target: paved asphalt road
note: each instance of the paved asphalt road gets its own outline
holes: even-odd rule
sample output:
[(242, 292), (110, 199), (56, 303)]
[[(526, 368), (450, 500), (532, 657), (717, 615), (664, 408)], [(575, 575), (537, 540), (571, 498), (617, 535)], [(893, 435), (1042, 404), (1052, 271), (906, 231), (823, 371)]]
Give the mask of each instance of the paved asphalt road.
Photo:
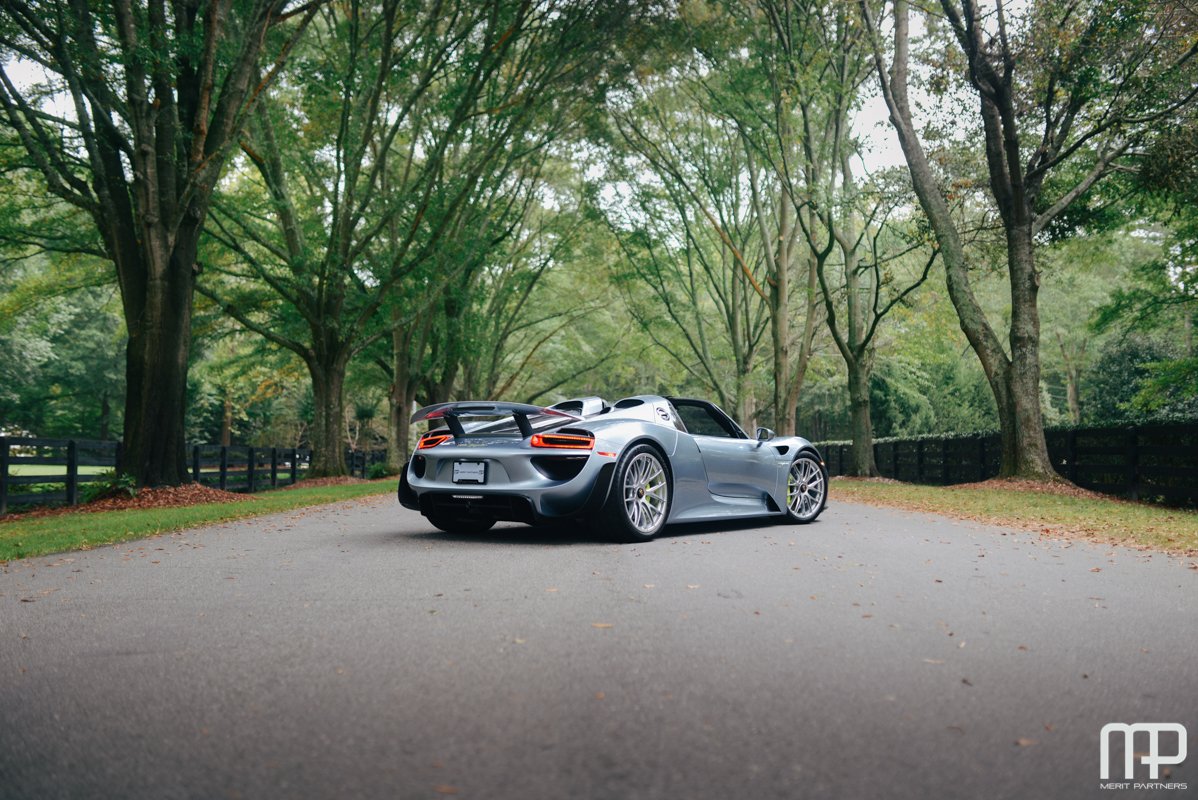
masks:
[(814, 526), (730, 525), (685, 526), (648, 545), (611, 545), (572, 529), (541, 532), (509, 525), (479, 537), (442, 535), (386, 497), (176, 534), (94, 551), (8, 564), (0, 576), (0, 796), (7, 798), (624, 798), (1133, 797), (1134, 791), (1099, 790), (1098, 733), (1106, 722), (1182, 722), (1190, 730), (1190, 759), (1167, 778), (1190, 789), (1153, 791), (1156, 798), (1198, 795), (1198, 573), (1182, 560), (850, 504), (834, 504)]

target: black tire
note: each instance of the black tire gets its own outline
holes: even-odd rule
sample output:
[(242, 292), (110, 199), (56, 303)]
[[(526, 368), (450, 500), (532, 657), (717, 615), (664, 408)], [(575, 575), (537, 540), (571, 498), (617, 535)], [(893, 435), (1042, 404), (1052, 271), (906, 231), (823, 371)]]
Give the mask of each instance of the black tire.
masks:
[(655, 448), (647, 444), (639, 444), (628, 449), (617, 462), (607, 499), (598, 516), (599, 527), (603, 534), (621, 543), (647, 542), (660, 532), (668, 519), (672, 501), (672, 486), (667, 459)]
[(435, 527), (445, 532), (457, 534), (475, 534), (485, 532), (494, 526), (495, 522), (494, 518), (479, 516), (454, 516), (438, 514), (426, 516), (430, 523)]
[(786, 509), (782, 520), (787, 523), (807, 524), (815, 520), (827, 505), (828, 476), (826, 468), (814, 453), (804, 450), (791, 463), (787, 476)]

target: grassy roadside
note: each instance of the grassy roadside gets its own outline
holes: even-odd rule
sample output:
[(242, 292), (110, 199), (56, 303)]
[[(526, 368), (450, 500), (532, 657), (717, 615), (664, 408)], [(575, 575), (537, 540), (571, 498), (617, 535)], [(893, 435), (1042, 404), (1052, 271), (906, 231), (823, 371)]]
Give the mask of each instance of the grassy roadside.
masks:
[(1031, 489), (1021, 485), (1004, 485), (994, 481), (983, 484), (941, 487), (836, 477), (830, 483), (830, 501), (859, 502), (941, 514), (957, 518), (1013, 527), (1064, 537), (1077, 537), (1188, 555), (1198, 554), (1198, 512), (1171, 509), (1081, 493)]
[(371, 482), (269, 491), (254, 495), (243, 501), (188, 506), (78, 513), (23, 519), (19, 517), (0, 523), (0, 562), (121, 542), (208, 524), (337, 502), (367, 496), (394, 493), (395, 479)]

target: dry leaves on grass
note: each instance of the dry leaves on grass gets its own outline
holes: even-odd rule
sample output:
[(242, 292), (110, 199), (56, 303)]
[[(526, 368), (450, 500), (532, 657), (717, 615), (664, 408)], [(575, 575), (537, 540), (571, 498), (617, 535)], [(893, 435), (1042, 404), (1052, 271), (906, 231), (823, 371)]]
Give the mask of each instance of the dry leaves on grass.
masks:
[[(368, 483), (372, 482), (362, 478), (346, 476), (338, 476), (336, 477), (314, 478), (300, 480), (296, 484), (278, 487), (284, 489), (311, 488)], [(390, 478), (386, 480), (394, 480)]]
[[(209, 504), (248, 501), (252, 495), (226, 491), (196, 483), (191, 483), (175, 487), (141, 488), (134, 497), (121, 496), (107, 498), (76, 506), (40, 507), (0, 517), (0, 522), (58, 516), (66, 514), (179, 507)], [(361, 478), (343, 476), (326, 478), (306, 479), (280, 489), (306, 488), (367, 483), (371, 482)]]
[(135, 510), (188, 506), (216, 503), (239, 502), (250, 499), (249, 495), (239, 494), (192, 483), (175, 487), (143, 488), (133, 497), (122, 496), (103, 499), (77, 506), (35, 508), (19, 514), (9, 515), (5, 521), (57, 516), (66, 514), (98, 512), (120, 510)]
[[(1102, 526), (1056, 522), (1048, 522), (1000, 512), (976, 514), (957, 508), (946, 507), (944, 503), (895, 498), (883, 499), (865, 496), (855, 496), (854, 501), (918, 512), (927, 512), (980, 523), (1020, 529), (1061, 539), (1113, 544), (1143, 551), (1156, 551), (1189, 557), (1198, 554), (1198, 550), (1180, 546), (1173, 537), (1166, 536), (1165, 544), (1140, 542), (1123, 536), (1110, 535)], [(951, 485), (937, 488), (948, 492), (967, 494), (973, 491), (981, 490), (1049, 494), (1108, 503), (1163, 508), (1085, 489), (1066, 481), (1039, 481), (1011, 478), (993, 478), (986, 481)], [(887, 478), (862, 478), (839, 475), (834, 481), (846, 484), (902, 484), (903, 482)], [(835, 482), (831, 488), (835, 498)]]

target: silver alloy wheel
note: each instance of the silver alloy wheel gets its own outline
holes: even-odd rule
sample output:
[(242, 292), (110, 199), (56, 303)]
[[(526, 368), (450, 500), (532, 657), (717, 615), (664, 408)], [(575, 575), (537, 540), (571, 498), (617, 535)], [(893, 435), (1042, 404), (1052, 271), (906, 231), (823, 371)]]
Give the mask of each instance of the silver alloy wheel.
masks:
[(804, 520), (814, 517), (822, 507), (825, 489), (825, 479), (819, 466), (811, 457), (799, 457), (791, 465), (788, 476), (787, 491), (787, 500), (790, 512), (799, 519)]
[(634, 457), (628, 464), (624, 473), (623, 492), (625, 512), (630, 523), (639, 531), (646, 534), (654, 532), (662, 524), (668, 505), (668, 484), (664, 468), (659, 460), (650, 453), (642, 452)]

